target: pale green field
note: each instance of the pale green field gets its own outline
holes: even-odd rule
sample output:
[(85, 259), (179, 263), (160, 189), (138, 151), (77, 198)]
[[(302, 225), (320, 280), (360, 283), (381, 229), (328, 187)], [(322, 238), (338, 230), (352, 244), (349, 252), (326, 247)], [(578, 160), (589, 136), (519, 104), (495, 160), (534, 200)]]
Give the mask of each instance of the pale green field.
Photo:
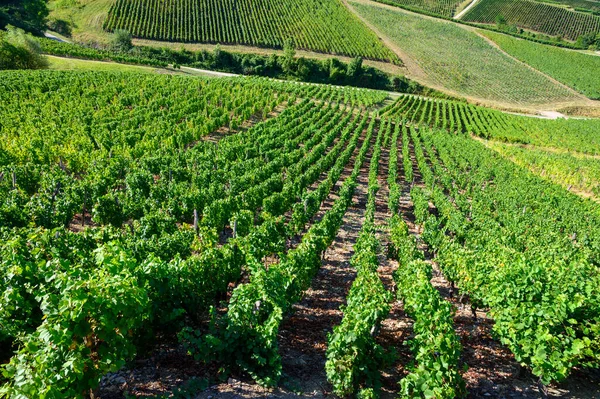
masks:
[(97, 61), (92, 61), (76, 59), (51, 56), (47, 56), (49, 64), (49, 69), (58, 70), (98, 71), (110, 71), (129, 72), (152, 73), (163, 73), (170, 72), (164, 69), (149, 67), (130, 65), (109, 62)]
[(350, 1), (352, 7), (363, 17), (415, 61), (424, 72), (429, 83), (469, 97), (498, 103), (515, 104), (524, 106), (567, 102), (583, 98), (577, 93), (551, 81), (543, 75), (506, 55), (472, 31), (450, 22), (438, 20), (380, 6)]
[(524, 147), (516, 145), (491, 141), (485, 144), (517, 164), (530, 170), (543, 178), (584, 195), (600, 199), (600, 158), (563, 152), (558, 152), (532, 147)]
[(555, 79), (567, 85), (593, 99), (600, 99), (600, 57), (583, 53), (515, 38), (507, 35), (486, 31), (481, 32), (496, 43), (505, 51), (516, 58), (549, 75)]
[(103, 24), (108, 14), (109, 9), (114, 0), (49, 0), (50, 19), (63, 19), (73, 25), (73, 38), (75, 41), (84, 42), (92, 41), (105, 43), (109, 41), (109, 34), (103, 30)]

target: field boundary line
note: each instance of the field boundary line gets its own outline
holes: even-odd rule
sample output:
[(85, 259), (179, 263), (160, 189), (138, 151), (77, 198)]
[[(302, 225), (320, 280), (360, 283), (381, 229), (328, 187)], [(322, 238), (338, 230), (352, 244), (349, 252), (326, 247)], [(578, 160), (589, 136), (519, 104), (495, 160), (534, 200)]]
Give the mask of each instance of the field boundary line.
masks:
[(463, 10), (453, 17), (453, 19), (458, 20), (460, 20), (464, 14), (465, 14), (479, 2), (479, 0), (473, 0), (468, 6), (463, 9)]
[(553, 83), (563, 87), (580, 99), (590, 100), (582, 94), (572, 88), (541, 71), (526, 63), (511, 55), (505, 51), (496, 43), (491, 39), (481, 33), (478, 29), (470, 27), (471, 28), (464, 28), (470, 30), (480, 37), (484, 39), (486, 42), (499, 51), (504, 55), (525, 66), (531, 70), (536, 72), (540, 74), (549, 80)]

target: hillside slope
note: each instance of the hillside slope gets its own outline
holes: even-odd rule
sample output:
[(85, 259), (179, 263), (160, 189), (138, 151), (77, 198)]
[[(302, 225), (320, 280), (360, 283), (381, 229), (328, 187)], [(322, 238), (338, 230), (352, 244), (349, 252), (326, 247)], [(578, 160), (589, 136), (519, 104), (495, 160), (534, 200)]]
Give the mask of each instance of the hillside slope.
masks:
[(397, 57), (378, 40), (377, 36), (348, 11), (339, 0), (288, 0), (281, 2), (269, 0), (240, 1), (228, 0), (167, 0), (116, 0), (110, 10), (104, 27), (109, 30), (125, 29), (131, 32), (135, 37), (167, 41), (239, 44), (272, 48), (282, 48), (287, 39), (291, 39), (297, 48), (321, 52), (351, 56), (362, 56), (369, 59), (398, 62)]
[(565, 103), (583, 99), (580, 95), (559, 84), (553, 82), (542, 74), (505, 54), (488, 43), (472, 31), (454, 23), (421, 16), (388, 6), (363, 1), (359, 2), (351, 1), (350, 5), (357, 13), (384, 35), (412, 59), (425, 74), (424, 83), (478, 100), (500, 105), (512, 104), (526, 107)]

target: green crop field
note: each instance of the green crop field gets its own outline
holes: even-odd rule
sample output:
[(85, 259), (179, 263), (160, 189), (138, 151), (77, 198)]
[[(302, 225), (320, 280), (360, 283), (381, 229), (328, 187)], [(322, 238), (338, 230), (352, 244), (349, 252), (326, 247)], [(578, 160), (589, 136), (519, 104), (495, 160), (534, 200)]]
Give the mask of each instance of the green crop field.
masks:
[(509, 36), (486, 31), (482, 33), (490, 38), (509, 54), (556, 79), (593, 99), (600, 99), (600, 57), (559, 48), (518, 39)]
[[(4, 71), (0, 73), (0, 295), (0, 345), (7, 349), (0, 358), (2, 397), (90, 398), (142, 393), (150, 383), (163, 397), (194, 397), (227, 375), (239, 378), (247, 385), (279, 386), (292, 394), (315, 391), (315, 381), (338, 396), (378, 397), (382, 389), (404, 397), (461, 398), (481, 392), (468, 375), (494, 374), (474, 346), (505, 351), (503, 363), (515, 368), (525, 367), (533, 376), (527, 392), (535, 394), (539, 387), (568, 380), (573, 369), (597, 368), (600, 315), (600, 206), (551, 182), (557, 180), (585, 190), (597, 190), (598, 168), (580, 156), (577, 161), (539, 152), (507, 153), (514, 147), (486, 143), (507, 150), (506, 158), (470, 134), (499, 139), (502, 132), (536, 144), (599, 153), (598, 121), (548, 121), (511, 115), (462, 103), (405, 95), (392, 102), (386, 92), (240, 77), (214, 79), (129, 72), (48, 71)], [(486, 323), (474, 320), (470, 312), (455, 316), (468, 302), (476, 319), (485, 311)], [(160, 375), (166, 369), (183, 383), (174, 386)], [(579, 131), (577, 136), (556, 129), (561, 123)]]
[(544, 2), (551, 4), (555, 4), (564, 5), (572, 8), (579, 11), (583, 12), (587, 12), (600, 13), (600, 1), (596, 0), (540, 0)]
[(424, 11), (441, 15), (447, 17), (453, 17), (458, 9), (464, 2), (464, 0), (397, 0), (389, 0), (385, 2), (388, 3), (397, 4), (403, 7), (417, 11)]
[[(596, 28), (595, 0), (362, 0), (13, 0), (0, 4), (0, 399), (257, 399), (341, 399), (596, 398), (600, 381), (600, 96), (600, 37), (585, 36), (588, 49), (579, 51), (535, 43), (536, 33), (519, 40), (502, 30), (454, 19), (471, 3), (468, 18), (494, 24), (499, 9), (510, 24), (526, 22), (537, 29), (557, 30), (567, 39)], [(43, 39), (12, 26), (25, 26)]]
[(339, 0), (288, 0), (284, 2), (269, 0), (244, 1), (223, 0), (116, 0), (110, 10), (105, 26), (107, 30), (125, 29), (131, 32), (135, 37), (168, 41), (237, 44), (274, 48), (282, 48), (287, 38), (291, 38), (297, 48), (320, 52), (352, 56), (360, 56), (376, 60), (396, 61), (397, 57), (380, 42), (375, 34), (371, 31), (346, 9)]
[(498, 16), (504, 17), (508, 24), (554, 36), (559, 36), (569, 40), (575, 40), (581, 35), (600, 32), (600, 16), (577, 12), (568, 10), (562, 7), (526, 0), (481, 0), (461, 18), (466, 21), (494, 24)]
[(352, 6), (365, 18), (391, 39), (399, 47), (418, 63), (431, 83), (464, 95), (497, 102), (505, 102), (525, 105), (567, 101), (576, 97), (574, 93), (552, 82), (542, 75), (526, 67), (494, 48), (482, 38), (470, 31), (449, 22), (436, 20), (404, 12), (361, 3), (351, 2)]
[(407, 95), (400, 98), (379, 111), (381, 115), (405, 120), (418, 124), (424, 124), (457, 132), (472, 134), (488, 139), (493, 139), (513, 143), (530, 144), (538, 146), (578, 152), (594, 155), (600, 155), (600, 120), (562, 119), (551, 120), (525, 116), (508, 114), (495, 110), (454, 101), (436, 100)]
[(522, 166), (532, 171), (547, 180), (557, 183), (570, 190), (585, 193), (600, 199), (600, 159), (581, 155), (577, 156), (566, 152), (557, 152), (534, 148), (524, 148), (516, 145), (512, 145), (498, 142), (490, 141), (486, 145), (495, 150), (518, 165)]

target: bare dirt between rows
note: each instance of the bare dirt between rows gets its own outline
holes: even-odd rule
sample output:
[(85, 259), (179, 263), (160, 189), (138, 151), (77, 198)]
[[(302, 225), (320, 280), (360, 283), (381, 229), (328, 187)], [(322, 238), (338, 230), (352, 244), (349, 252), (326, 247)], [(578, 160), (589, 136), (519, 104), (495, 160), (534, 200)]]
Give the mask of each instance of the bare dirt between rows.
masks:
[[(141, 356), (127, 368), (104, 377), (98, 398), (125, 398), (124, 391), (138, 398), (169, 392), (194, 377), (209, 378), (214, 385), (192, 397), (204, 399), (291, 398), (322, 398), (334, 395), (325, 375), (325, 354), (328, 334), (342, 319), (341, 307), (356, 274), (349, 263), (355, 242), (363, 222), (367, 196), (369, 152), (362, 168), (352, 205), (347, 212), (336, 239), (324, 255), (322, 266), (304, 297), (282, 323), (279, 338), (284, 374), (279, 388), (271, 390), (258, 386), (249, 377), (236, 375), (220, 383), (215, 379), (216, 371), (194, 362), (175, 342), (165, 342), (159, 345), (148, 355)], [(400, 202), (400, 212), (434, 269), (432, 283), (444, 298), (452, 303), (456, 309), (455, 328), (463, 346), (461, 361), (470, 368), (463, 375), (467, 384), (468, 398), (540, 398), (537, 380), (527, 369), (520, 366), (508, 350), (492, 337), (493, 322), (484, 311), (478, 310), (474, 319), (467, 297), (454, 289), (444, 277), (430, 252), (420, 238), (420, 227), (415, 225), (410, 190), (412, 185), (424, 185), (416, 163), (412, 142), (410, 148), (414, 179), (413, 183), (401, 179), (402, 195)], [(394, 299), (389, 317), (383, 321), (377, 341), (388, 349), (395, 348), (397, 355), (395, 363), (382, 373), (382, 398), (387, 399), (397, 396), (399, 380), (409, 372), (406, 368), (413, 356), (403, 343), (412, 336), (412, 322), (403, 311), (401, 303)], [(390, 215), (387, 205), (388, 189), (386, 180), (389, 161), (389, 149), (382, 149), (378, 179), (381, 188), (377, 194), (375, 220), (382, 246), (378, 271), (386, 287), (391, 291), (395, 290), (392, 273), (399, 265), (385, 256), (387, 237), (385, 221)], [(567, 382), (549, 387), (550, 398), (600, 398), (599, 371), (575, 369)], [(352, 158), (311, 224), (318, 220), (332, 205), (341, 184), (350, 173), (360, 142)], [(399, 150), (399, 170), (404, 167)]]
[[(381, 280), (387, 290), (393, 293), (393, 299), (388, 317), (382, 321), (380, 330), (376, 339), (377, 343), (388, 350), (393, 350), (395, 354), (394, 362), (386, 369), (382, 371), (382, 385), (381, 398), (386, 399), (397, 398), (398, 383), (408, 372), (405, 366), (410, 363), (412, 356), (410, 349), (404, 344), (412, 333), (412, 320), (405, 314), (401, 304), (396, 297), (396, 287), (393, 274), (398, 267), (398, 262), (389, 258), (387, 254), (389, 243), (389, 232), (387, 228), (387, 221), (392, 215), (388, 205), (389, 189), (387, 178), (389, 171), (390, 154), (389, 145), (381, 150), (380, 164), (378, 176), (378, 184), (380, 188), (376, 196), (376, 203), (374, 221), (377, 228), (377, 235), (381, 245), (380, 249), (378, 273)], [(401, 165), (401, 152), (398, 151), (398, 165)]]
[[(538, 379), (527, 368), (523, 367), (514, 359), (514, 355), (503, 345), (492, 336), (494, 323), (485, 310), (477, 309), (475, 319), (468, 297), (455, 288), (447, 281), (426, 244), (421, 240), (418, 227), (412, 222), (415, 218), (409, 217), (407, 221), (410, 231), (415, 234), (428, 260), (432, 265), (434, 273), (431, 282), (444, 298), (453, 304), (456, 311), (454, 319), (455, 330), (459, 336), (463, 347), (461, 360), (469, 369), (462, 374), (467, 386), (468, 398), (521, 398), (526, 399), (540, 398), (541, 394), (538, 388)], [(583, 370), (575, 368), (571, 376), (564, 383), (550, 385), (547, 390), (550, 398), (600, 398), (600, 370)], [(411, 156), (415, 172), (417, 171), (413, 146), (411, 142)], [(438, 156), (424, 151), (429, 167), (432, 167), (430, 156)], [(423, 186), (421, 176), (415, 174), (415, 184)], [(404, 212), (412, 216), (412, 203), (409, 210)]]

